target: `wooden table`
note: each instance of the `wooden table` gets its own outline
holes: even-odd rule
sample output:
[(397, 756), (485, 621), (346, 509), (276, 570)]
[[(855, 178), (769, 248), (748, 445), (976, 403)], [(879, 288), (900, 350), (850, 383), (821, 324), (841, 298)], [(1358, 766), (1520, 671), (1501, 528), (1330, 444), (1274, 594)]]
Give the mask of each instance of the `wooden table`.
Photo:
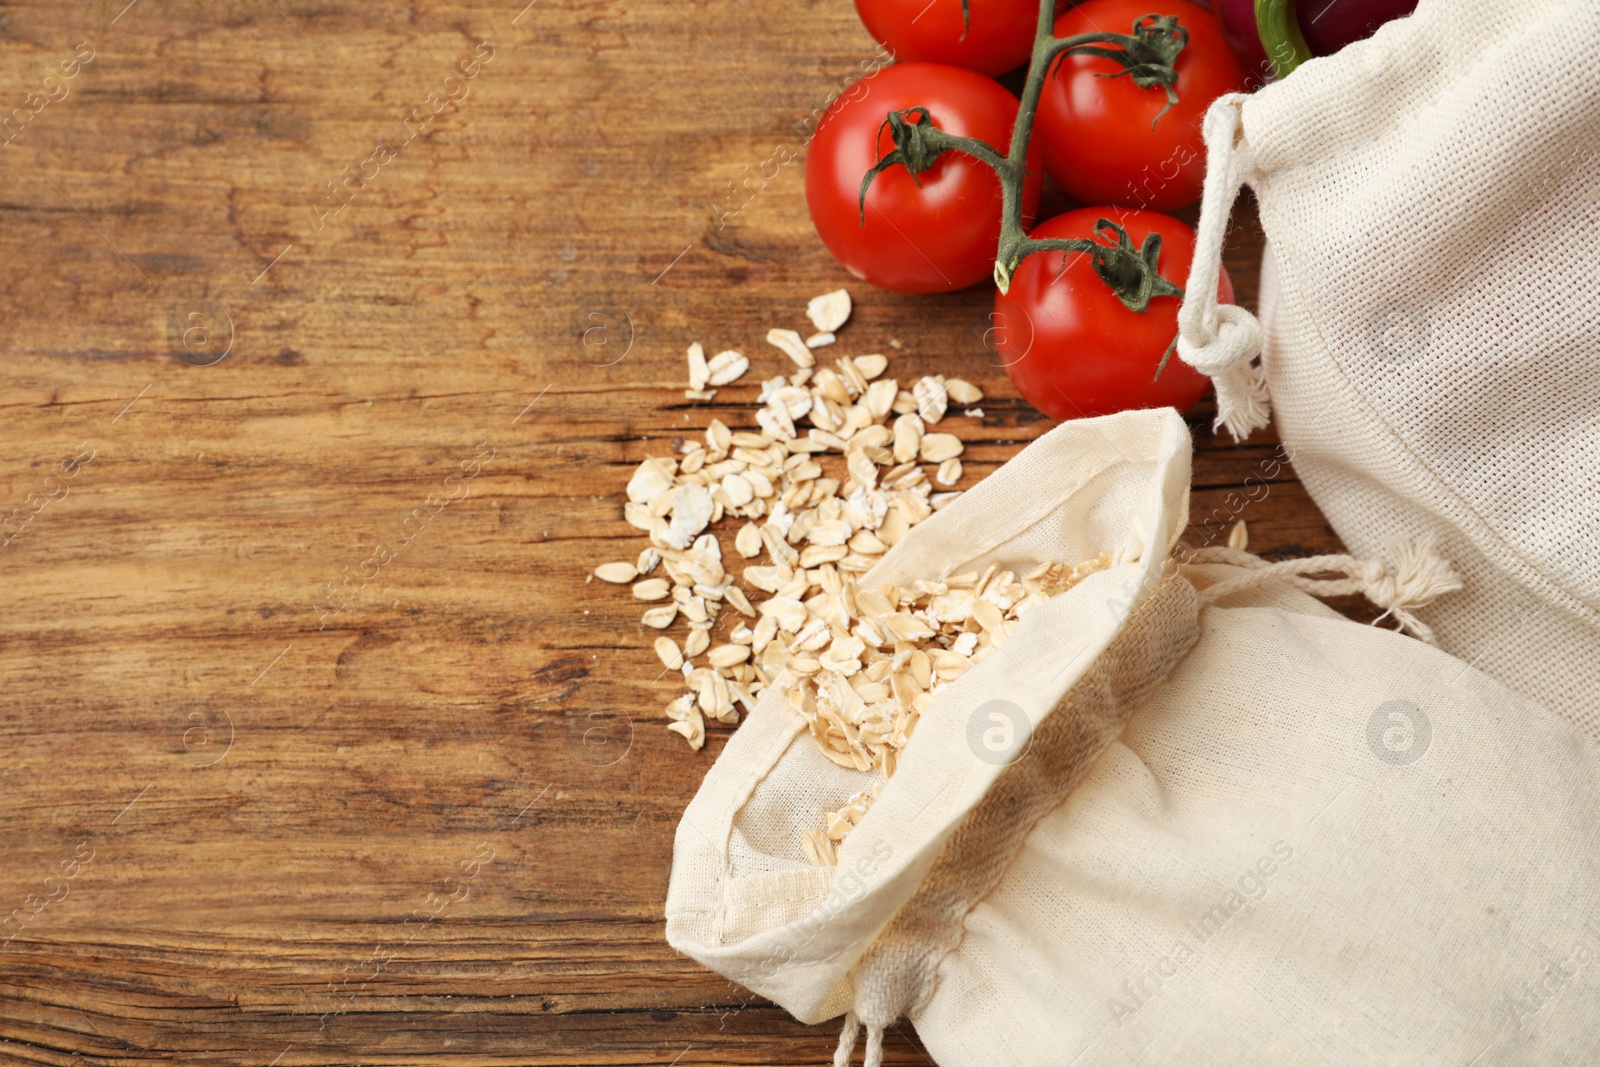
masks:
[[(800, 151), (804, 120), (874, 54), (849, 5), (727, 2), (387, 4), (172, 0), (23, 1), (0, 12), (0, 104), (27, 110), (3, 153), (4, 383), (0, 487), (5, 527), (0, 788), (0, 1061), (42, 1064), (819, 1064), (829, 1062), (835, 1027), (806, 1027), (669, 949), (660, 922), (675, 822), (727, 735), (721, 726), (698, 755), (665, 731), (658, 710), (671, 694), (627, 596), (584, 580), (591, 565), (642, 547), (620, 513), (629, 466), (717, 416), (748, 426), (754, 384), (725, 389), (710, 405), (683, 401), (685, 344), (741, 347), (769, 374), (781, 358), (761, 341), (769, 325), (802, 326), (805, 300), (846, 280), (810, 231), (797, 164), (782, 168), (745, 203), (727, 193), (784, 145)], [(896, 374), (961, 373), (991, 394), (967, 461), (970, 482), (1046, 429), (982, 350), (986, 292), (914, 299), (853, 287), (859, 304), (840, 347), (891, 353)], [(1273, 453), (1270, 433), (1239, 448), (1211, 436), (1209, 402), (1196, 411), (1195, 519), (1249, 519), (1252, 547), (1270, 553), (1333, 550), (1335, 539), (1287, 470), (1256, 504), (1229, 495)], [(1242, 299), (1252, 304), (1260, 235), (1246, 206), (1228, 254)], [(888, 1062), (925, 1062), (903, 1025)]]

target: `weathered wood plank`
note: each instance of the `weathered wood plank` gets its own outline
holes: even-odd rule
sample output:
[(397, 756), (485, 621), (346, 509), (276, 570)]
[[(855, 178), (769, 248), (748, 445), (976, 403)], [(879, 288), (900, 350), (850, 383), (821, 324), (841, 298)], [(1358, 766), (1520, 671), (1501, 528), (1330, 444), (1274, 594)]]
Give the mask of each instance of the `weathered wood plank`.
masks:
[[(806, 221), (798, 164), (762, 165), (803, 145), (807, 119), (874, 56), (846, 3), (777, 7), (715, 2), (380, 5), (114, 1), (82, 6), (13, 3), (0, 16), (0, 103), (14, 108), (86, 40), (94, 55), (0, 152), (0, 266), (6, 355), (0, 386), (0, 509), (23, 508), (0, 555), (7, 609), (0, 621), (0, 915), (13, 915), (0, 956), (0, 1058), (19, 1063), (767, 1064), (828, 1062), (834, 1029), (805, 1027), (668, 949), (659, 922), (676, 819), (727, 734), (692, 754), (655, 717), (669, 694), (630, 599), (585, 582), (588, 567), (641, 547), (619, 514), (627, 467), (716, 416), (747, 426), (754, 384), (727, 388), (709, 405), (683, 401), (681, 350), (692, 339), (744, 349), (769, 374), (781, 358), (761, 341), (769, 325), (799, 324), (805, 299), (844, 282)], [(858, 307), (840, 349), (891, 353), (897, 374), (959, 373), (985, 388), (985, 421), (958, 420), (970, 483), (1049, 427), (1018, 399), (983, 347), (989, 296), (907, 297), (855, 288)], [(1270, 457), (1274, 439), (1216, 441), (1205, 404), (1190, 416), (1197, 442), (1194, 541), (1245, 517), (1258, 551), (1327, 551), (1336, 541), (1287, 469), (1242, 508), (1229, 497)], [(1242, 301), (1253, 302), (1261, 233), (1244, 206), (1227, 257)], [(331, 199), (327, 184), (360, 169), (382, 140), (394, 155)], [(907, 1027), (891, 1036), (888, 1063), (926, 1062)], [(460, 101), (419, 120), (453, 69)]]

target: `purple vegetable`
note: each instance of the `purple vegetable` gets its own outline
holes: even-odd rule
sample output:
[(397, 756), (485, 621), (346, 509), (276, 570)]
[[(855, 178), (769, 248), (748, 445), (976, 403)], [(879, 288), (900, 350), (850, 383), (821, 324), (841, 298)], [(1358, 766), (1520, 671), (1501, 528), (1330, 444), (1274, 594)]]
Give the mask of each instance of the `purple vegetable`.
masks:
[[(1410, 14), (1416, 8), (1417, 0), (1293, 0), (1293, 12), (1312, 55), (1328, 55), (1351, 43), (1369, 37), (1385, 22)], [(1250, 72), (1253, 86), (1271, 79), (1271, 70), (1258, 27), (1254, 0), (1215, 0), (1215, 9), (1221, 21), (1228, 44), (1242, 65)]]

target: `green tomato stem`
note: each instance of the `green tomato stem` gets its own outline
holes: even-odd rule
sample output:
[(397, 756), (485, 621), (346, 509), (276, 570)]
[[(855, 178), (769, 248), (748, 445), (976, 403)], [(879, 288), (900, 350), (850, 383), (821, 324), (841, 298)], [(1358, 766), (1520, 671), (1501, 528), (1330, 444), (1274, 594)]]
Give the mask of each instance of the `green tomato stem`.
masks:
[[(1037, 251), (1058, 250), (1055, 244), (1030, 241), (1023, 226), (1022, 199), (1033, 126), (1046, 77), (1068, 54), (1093, 55), (1113, 60), (1123, 68), (1110, 77), (1126, 75), (1142, 89), (1161, 88), (1169, 100), (1156, 121), (1177, 101), (1175, 63), (1190, 35), (1174, 16), (1148, 14), (1135, 21), (1132, 34), (1092, 33), (1057, 39), (1053, 32), (1056, 0), (1042, 0), (1031, 61), (1007, 153), (1003, 157), (994, 147), (979, 139), (953, 136), (935, 127), (927, 108), (910, 108), (890, 113), (883, 124), (889, 128), (896, 147), (863, 176), (858, 205), (863, 226), (866, 193), (877, 174), (895, 165), (904, 165), (914, 180), (945, 152), (957, 151), (982, 161), (996, 172), (1002, 187), (1001, 229), (993, 277), (1001, 293), (1008, 292), (1012, 275), (1022, 259)], [(1141, 311), (1148, 298), (1134, 295), (1145, 287), (1142, 283), (1130, 290), (1113, 285), (1126, 304), (1131, 298)], [(1077, 250), (1100, 255), (1104, 245), (1085, 240)], [(1167, 288), (1182, 292), (1165, 279), (1159, 279), (1162, 296)], [(1116, 244), (1113, 256), (1124, 255), (1125, 238)]]
[[(1023, 225), (1022, 202), (1033, 126), (1046, 78), (1067, 55), (1094, 55), (1115, 61), (1123, 68), (1107, 77), (1127, 76), (1142, 89), (1162, 88), (1169, 100), (1156, 122), (1177, 102), (1175, 64), (1190, 36), (1175, 16), (1148, 14), (1136, 20), (1131, 34), (1093, 33), (1058, 39), (1053, 33), (1056, 0), (1042, 0), (1032, 56), (1008, 150), (1005, 155), (981, 139), (956, 136), (934, 127), (929, 109), (918, 107), (888, 113), (883, 125), (889, 127), (895, 148), (878, 160), (862, 179), (858, 206), (865, 225), (865, 198), (875, 176), (892, 166), (903, 165), (914, 180), (946, 152), (960, 152), (993, 168), (1003, 189), (1001, 226), (993, 277), (1001, 294), (1008, 292), (1015, 269), (1028, 254), (1062, 251), (1064, 271), (1068, 254), (1089, 254), (1093, 269), (1129, 310), (1142, 313), (1154, 296), (1184, 296), (1183, 289), (1157, 272), (1160, 236), (1150, 235), (1136, 249), (1124, 228), (1106, 219), (1098, 219), (1095, 231), (1111, 241), (1029, 238)], [(1171, 353), (1170, 345), (1157, 376)]]
[(1303, 35), (1295, 12), (1293, 0), (1254, 0), (1258, 33), (1276, 78), (1282, 79), (1307, 60), (1314, 58)]

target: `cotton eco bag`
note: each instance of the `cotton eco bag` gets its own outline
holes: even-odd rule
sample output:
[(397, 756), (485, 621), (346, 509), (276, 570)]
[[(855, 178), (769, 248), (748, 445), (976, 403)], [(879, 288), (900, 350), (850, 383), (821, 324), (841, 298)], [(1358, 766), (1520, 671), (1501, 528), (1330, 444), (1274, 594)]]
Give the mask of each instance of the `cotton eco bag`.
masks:
[[(1225, 548), (1180, 569), (1168, 554), (1186, 519), (1189, 443), (1183, 422), (1168, 410), (1065, 423), (910, 533), (865, 577), (863, 588), (983, 567), (1110, 557), (1117, 563), (1026, 614), (1004, 646), (936, 697), (878, 799), (840, 847), (837, 867), (810, 866), (799, 834), (874, 779), (826, 761), (775, 685), (730, 740), (679, 824), (667, 908), (667, 938), (679, 950), (813, 1023), (846, 1016), (837, 1064), (847, 1063), (865, 1027), (867, 1067), (880, 1062), (883, 1029), (907, 1015), (941, 1067), (1114, 1064), (1459, 1063), (1581, 1062), (1600, 1003), (1600, 813), (1595, 752), (1564, 724), (1466, 665), (1416, 640), (1346, 621), (1293, 587), (1324, 588), (1311, 574), (1337, 571), (1404, 612), (1406, 591), (1437, 586), (1437, 561), (1423, 552), (1376, 571), (1342, 557), (1272, 564)], [(996, 754), (983, 731), (998, 715), (1027, 740)]]
[[(1600, 305), (1600, 5), (1591, 0), (1422, 0), (1414, 14), (1331, 56), (1313, 60), (1252, 96), (1219, 99), (1206, 118), (1208, 168), (1196, 258), (1180, 320), (1179, 355), (1216, 379), (1221, 423), (1240, 437), (1268, 421), (1268, 396), (1287, 457), (1332, 526), (1356, 555), (1372, 555), (1394, 535), (1431, 536), (1464, 577), (1466, 589), (1421, 612), (1443, 647), (1600, 736)], [(1261, 283), (1261, 320), (1211, 299), (1226, 218), (1241, 181), (1253, 187), (1269, 245)]]

